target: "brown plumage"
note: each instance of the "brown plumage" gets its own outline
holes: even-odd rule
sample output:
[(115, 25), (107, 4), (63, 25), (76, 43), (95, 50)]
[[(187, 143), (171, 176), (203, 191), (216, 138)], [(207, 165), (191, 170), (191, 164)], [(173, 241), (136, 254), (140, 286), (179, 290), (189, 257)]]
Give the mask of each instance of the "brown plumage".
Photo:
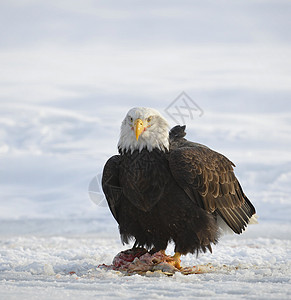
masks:
[[(182, 135), (182, 131), (184, 132), (185, 127), (177, 126), (170, 133), (170, 156), (169, 163), (171, 171), (178, 183), (192, 200), (200, 199), (200, 206), (209, 212), (219, 214), (222, 218), (233, 231), (238, 234), (242, 232), (247, 225), (250, 218), (255, 212), (254, 207), (244, 193), (234, 173), (233, 167), (236, 167), (230, 160), (223, 155), (210, 149), (203, 145), (187, 141)], [(180, 130), (180, 136), (174, 133)]]
[(211, 244), (215, 244), (218, 240), (219, 234), (217, 219), (221, 217), (226, 224), (236, 233), (240, 234), (246, 227), (250, 219), (255, 213), (255, 209), (244, 193), (233, 171), (234, 164), (223, 155), (210, 149), (203, 145), (185, 140), (185, 126), (176, 126), (169, 132), (169, 147), (167, 151), (155, 148), (150, 151), (145, 148), (138, 150), (119, 149), (120, 154), (112, 157), (108, 160), (104, 168), (102, 184), (111, 212), (118, 223), (122, 241), (129, 244), (130, 239), (134, 240), (134, 247), (145, 247), (154, 251), (164, 250), (172, 240), (175, 244), (175, 251), (183, 254), (211, 250)]

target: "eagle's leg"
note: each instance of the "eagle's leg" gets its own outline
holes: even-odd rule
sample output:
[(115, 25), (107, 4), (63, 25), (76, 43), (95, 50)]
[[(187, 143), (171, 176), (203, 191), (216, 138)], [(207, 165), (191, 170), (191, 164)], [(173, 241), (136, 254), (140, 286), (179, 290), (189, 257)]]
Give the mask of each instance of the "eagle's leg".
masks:
[(172, 256), (173, 261), (172, 263), (175, 268), (179, 269), (183, 268), (181, 266), (181, 261), (180, 256), (181, 258), (181, 253), (179, 252), (175, 252), (174, 256)]
[(136, 240), (134, 244), (132, 247), (132, 249), (138, 248), (138, 244)]

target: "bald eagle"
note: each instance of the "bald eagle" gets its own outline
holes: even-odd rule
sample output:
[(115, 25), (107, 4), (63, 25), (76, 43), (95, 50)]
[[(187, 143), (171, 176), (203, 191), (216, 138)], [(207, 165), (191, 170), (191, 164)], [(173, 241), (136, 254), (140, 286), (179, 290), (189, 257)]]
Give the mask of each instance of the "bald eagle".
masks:
[(179, 267), (180, 254), (206, 252), (207, 248), (212, 253), (211, 244), (217, 244), (220, 231), (219, 222), (226, 224), (232, 231), (238, 234), (242, 233), (255, 216), (255, 209), (245, 194), (233, 171), (234, 164), (223, 155), (201, 144), (191, 142), (185, 139), (185, 126), (177, 126), (170, 130), (167, 122), (158, 111), (151, 108), (138, 107), (130, 110), (122, 122), (118, 147), (119, 155), (112, 156), (106, 163), (103, 171), (102, 185), (109, 207), (118, 224), (122, 242), (127, 243), (134, 239), (134, 247), (143, 247), (153, 252), (165, 251), (169, 242), (174, 242), (175, 246), (173, 258), (177, 260), (176, 267)]

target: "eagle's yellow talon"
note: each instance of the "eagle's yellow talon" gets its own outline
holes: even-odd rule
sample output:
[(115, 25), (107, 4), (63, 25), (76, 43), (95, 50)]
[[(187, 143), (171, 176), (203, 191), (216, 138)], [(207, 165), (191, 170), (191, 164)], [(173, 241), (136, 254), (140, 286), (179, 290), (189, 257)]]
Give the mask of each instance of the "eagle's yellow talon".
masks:
[(173, 257), (172, 256), (173, 262), (173, 266), (178, 269), (179, 269), (183, 268), (181, 266), (181, 260), (180, 256), (181, 258), (181, 253), (177, 252), (176, 251)]

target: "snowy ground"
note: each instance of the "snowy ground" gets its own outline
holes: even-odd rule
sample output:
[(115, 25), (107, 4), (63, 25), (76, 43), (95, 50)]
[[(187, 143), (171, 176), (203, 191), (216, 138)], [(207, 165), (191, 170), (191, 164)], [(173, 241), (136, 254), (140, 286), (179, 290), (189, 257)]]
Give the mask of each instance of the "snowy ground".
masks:
[(77, 299), (81, 297), (88, 299), (98, 296), (110, 299), (165, 298), (193, 298), (198, 297), (228, 299), (248, 298), (253, 299), (290, 299), (290, 262), (286, 261), (286, 257), (290, 257), (291, 240), (272, 239), (259, 237), (253, 238), (237, 238), (226, 240), (214, 249), (214, 255), (205, 255), (197, 260), (192, 256), (184, 257), (183, 264), (206, 264), (211, 262), (216, 270), (212, 273), (185, 276), (177, 273), (172, 277), (161, 276), (157, 277), (144, 277), (137, 275), (126, 277), (114, 271), (96, 270), (96, 264), (103, 262), (110, 264), (113, 254), (118, 252), (121, 248), (117, 237), (100, 238), (86, 235), (77, 237), (60, 236), (48, 237), (42, 237), (30, 236), (5, 239), (1, 240), (1, 257), (5, 259), (5, 263), (1, 262), (1, 271), (0, 275), (2, 299), (11, 299), (15, 292), (15, 299), (19, 299), (20, 292), (28, 299), (48, 299), (61, 297), (65, 299)]
[[(238, 299), (291, 299), (291, 294), (291, 87), (290, 2), (282, 0), (234, 2), (186, 1), (149, 1), (143, 5), (128, 1), (66, 1), (42, 2), (29, 0), (1, 2), (0, 19), (6, 29), (0, 33), (0, 291), (0, 299), (97, 299), (177, 298)], [(164, 111), (183, 90), (203, 109), (203, 116), (185, 117), (189, 139), (205, 144), (229, 157), (237, 165), (236, 173), (246, 193), (257, 209), (260, 223), (251, 227), (241, 236), (232, 235), (223, 237), (211, 254), (183, 256), (182, 264), (186, 266), (213, 264), (214, 272), (184, 276), (179, 274), (169, 277), (122, 276), (117, 272), (98, 269), (100, 263), (110, 264), (114, 256), (126, 247), (121, 245), (116, 224), (104, 202), (96, 206), (89, 197), (88, 186), (101, 171), (106, 160), (115, 153), (121, 121), (128, 109), (134, 106), (147, 106), (156, 108), (167, 117), (171, 125), (176, 123)]]

